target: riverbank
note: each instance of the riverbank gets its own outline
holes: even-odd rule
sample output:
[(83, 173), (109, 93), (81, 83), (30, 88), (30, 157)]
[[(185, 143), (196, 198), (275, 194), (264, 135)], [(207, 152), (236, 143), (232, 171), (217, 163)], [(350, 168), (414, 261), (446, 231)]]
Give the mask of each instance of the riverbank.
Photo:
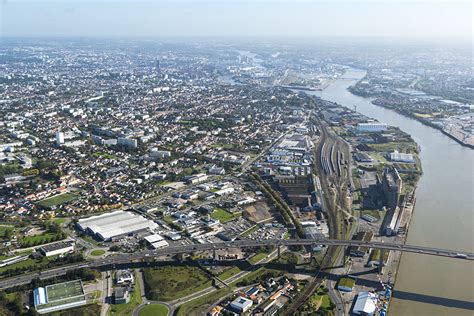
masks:
[[(397, 127), (411, 135), (421, 149), (419, 157), (423, 167), (423, 174), (418, 183), (416, 191), (416, 210), (413, 214), (406, 238), (407, 243), (422, 246), (444, 248), (473, 252), (474, 228), (472, 209), (474, 198), (472, 194), (472, 182), (474, 151), (464, 146), (460, 146), (441, 133), (433, 132), (433, 129), (417, 120), (411, 119), (394, 111), (372, 104), (369, 99), (352, 94), (347, 89), (365, 76), (365, 71), (348, 69), (345, 76), (321, 92), (307, 92), (329, 101), (338, 103), (352, 109), (356, 106), (358, 112), (393, 126)], [(401, 257), (396, 282), (395, 291), (403, 295), (393, 297), (390, 308), (392, 315), (472, 315), (472, 311), (465, 308), (465, 302), (474, 302), (474, 290), (471, 279), (465, 276), (474, 274), (474, 268), (471, 263), (428, 256), (404, 253)]]
[(439, 126), (421, 117), (419, 117), (410, 112), (408, 112), (376, 102), (371, 98), (362, 93), (360, 93), (356, 90), (348, 88), (348, 91), (353, 94), (371, 100), (371, 103), (377, 106), (383, 107), (383, 108), (397, 112), (397, 113), (406, 117), (417, 121), (425, 125), (435, 129), (439, 131), (455, 141), (459, 144), (463, 146), (467, 147), (474, 150), (474, 145), (466, 143), (462, 140), (449, 133)]

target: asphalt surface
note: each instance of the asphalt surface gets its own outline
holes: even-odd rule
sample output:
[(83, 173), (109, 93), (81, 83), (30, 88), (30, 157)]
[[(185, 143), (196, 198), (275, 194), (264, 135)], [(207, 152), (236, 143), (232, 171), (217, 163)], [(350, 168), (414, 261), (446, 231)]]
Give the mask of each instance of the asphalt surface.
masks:
[(267, 246), (314, 246), (318, 245), (335, 246), (362, 246), (375, 249), (381, 249), (414, 253), (444, 257), (462, 260), (474, 260), (474, 253), (469, 253), (452, 250), (400, 244), (396, 243), (380, 242), (365, 242), (350, 240), (320, 239), (289, 239), (285, 240), (277, 239), (271, 239), (267, 240), (239, 240), (226, 242), (207, 244), (195, 244), (175, 246), (154, 250), (149, 250), (141, 251), (136, 253), (111, 256), (90, 262), (64, 266), (44, 271), (27, 274), (0, 280), (0, 290), (18, 285), (26, 284), (30, 283), (32, 279), (37, 278), (45, 279), (66, 274), (66, 272), (82, 268), (105, 268), (109, 267), (113, 268), (113, 265), (135, 263), (140, 262), (147, 259), (154, 260), (161, 256), (170, 255), (200, 251), (211, 251), (215, 249), (242, 248), (251, 248)]

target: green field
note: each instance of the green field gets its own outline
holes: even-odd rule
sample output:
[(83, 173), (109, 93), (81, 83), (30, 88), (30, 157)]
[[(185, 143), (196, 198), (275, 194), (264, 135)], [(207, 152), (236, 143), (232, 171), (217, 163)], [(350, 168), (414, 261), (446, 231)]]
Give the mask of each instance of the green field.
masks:
[(77, 196), (73, 194), (69, 193), (62, 193), (42, 200), (37, 203), (40, 206), (47, 208), (63, 204), (71, 201), (77, 198)]
[(144, 269), (145, 290), (147, 298), (152, 300), (171, 301), (196, 292), (212, 285), (211, 281), (207, 275), (197, 267), (189, 266), (163, 266), (161, 267)]
[(30, 236), (23, 237), (20, 241), (20, 247), (24, 248), (29, 247), (36, 246), (44, 244), (61, 240), (65, 238), (65, 236), (60, 233), (55, 233), (47, 232), (40, 235)]
[(2, 238), (7, 234), (9, 233), (12, 234), (14, 230), (14, 226), (6, 225), (0, 225), (0, 238)]
[(134, 309), (139, 306), (142, 302), (142, 297), (140, 291), (140, 284), (139, 279), (135, 277), (136, 282), (135, 283), (133, 290), (131, 294), (130, 301), (128, 304), (122, 304), (112, 305), (110, 312), (110, 315), (123, 316), (127, 316), (132, 315)]
[(216, 208), (211, 214), (210, 216), (215, 219), (219, 220), (222, 223), (228, 222), (240, 217), (241, 215), (241, 213), (232, 214), (222, 209)]
[(174, 315), (181, 316), (196, 316), (205, 315), (207, 310), (209, 306), (221, 298), (230, 293), (230, 290), (225, 288), (220, 290), (215, 291), (209, 294), (183, 304), (184, 305), (180, 305)]
[(351, 288), (354, 286), (355, 282), (355, 280), (351, 278), (345, 277), (339, 280), (338, 286), (343, 286)]
[(251, 264), (255, 264), (264, 259), (264, 258), (269, 254), (265, 252), (262, 252), (258, 253), (249, 258), (248, 260)]
[(81, 306), (76, 308), (68, 309), (56, 312), (46, 314), (46, 315), (51, 316), (93, 316), (100, 315), (101, 307), (97, 304), (87, 304), (89, 305)]
[(59, 225), (60, 225), (64, 224), (67, 220), (67, 218), (56, 218), (52, 221), (55, 223)]
[[(416, 153), (419, 151), (418, 150), (415, 143), (413, 142), (387, 142), (389, 143), (375, 144), (370, 144), (370, 147), (374, 150), (372, 151), (387, 152), (392, 152), (395, 150), (405, 153)], [(369, 154), (372, 155), (372, 153)]]
[(48, 301), (55, 300), (60, 300), (67, 297), (72, 297), (82, 295), (83, 291), (81, 283), (79, 280), (67, 282), (47, 286), (46, 288), (48, 299)]
[(85, 299), (84, 293), (82, 287), (81, 281), (77, 280), (46, 286), (47, 303), (41, 305), (36, 308), (40, 310), (49, 307), (65, 304), (77, 302)]
[(224, 280), (225, 280), (241, 272), (241, 270), (239, 267), (235, 266), (235, 267), (230, 268), (226, 270), (220, 274), (218, 275), (219, 279)]
[(151, 305), (147, 305), (140, 310), (139, 315), (140, 316), (167, 316), (168, 314), (168, 309), (165, 305), (159, 304), (149, 304)]
[(95, 256), (100, 256), (106, 253), (105, 252), (105, 251), (100, 249), (96, 249), (96, 250), (91, 251), (90, 255)]
[(375, 161), (386, 164), (389, 162), (387, 160), (381, 153), (377, 152), (370, 152), (368, 153)]

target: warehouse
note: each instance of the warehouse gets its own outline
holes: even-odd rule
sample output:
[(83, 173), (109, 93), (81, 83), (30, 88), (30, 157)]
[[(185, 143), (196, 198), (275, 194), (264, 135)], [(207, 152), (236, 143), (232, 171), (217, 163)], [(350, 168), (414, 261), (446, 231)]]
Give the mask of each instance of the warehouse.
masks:
[(96, 236), (97, 238), (105, 241), (109, 241), (115, 238), (147, 230), (151, 231), (157, 228), (159, 226), (152, 221), (148, 220), (137, 214), (125, 211), (115, 211), (115, 212), (103, 214), (79, 220), (77, 226), (80, 230), (85, 231), (92, 235)]
[(39, 250), (43, 255), (47, 257), (67, 253), (74, 251), (74, 243), (72, 242), (63, 242), (65, 241), (46, 245), (41, 247)]
[(356, 301), (353, 308), (353, 313), (357, 315), (374, 315), (376, 310), (377, 302), (377, 296), (374, 294), (370, 292), (360, 292), (357, 297)]

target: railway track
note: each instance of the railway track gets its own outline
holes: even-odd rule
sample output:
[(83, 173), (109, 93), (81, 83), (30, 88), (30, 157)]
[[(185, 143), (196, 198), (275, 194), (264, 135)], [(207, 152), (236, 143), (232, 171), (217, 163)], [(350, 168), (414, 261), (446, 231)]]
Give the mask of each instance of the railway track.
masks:
[[(328, 222), (330, 238), (338, 238), (340, 233), (336, 213), (336, 208), (329, 192), (328, 178), (334, 179), (333, 174), (329, 165), (326, 152), (327, 148), (326, 144), (328, 139), (328, 131), (318, 119), (321, 133), (318, 144), (314, 151), (314, 157), (320, 157), (320, 159), (314, 159), (315, 163), (314, 167), (321, 176), (320, 179), (324, 194), (322, 194), (324, 209), (328, 219)], [(284, 313), (284, 315), (294, 315), (305, 303), (313, 294), (323, 281), (319, 276), (321, 270), (324, 270), (330, 267), (338, 253), (338, 247), (328, 247), (328, 248), (319, 268), (315, 275), (306, 286), (304, 290), (298, 298), (289, 307)], [(331, 148), (329, 159), (332, 164), (332, 154), (334, 151), (334, 143)], [(327, 177), (323, 177), (324, 173)]]

